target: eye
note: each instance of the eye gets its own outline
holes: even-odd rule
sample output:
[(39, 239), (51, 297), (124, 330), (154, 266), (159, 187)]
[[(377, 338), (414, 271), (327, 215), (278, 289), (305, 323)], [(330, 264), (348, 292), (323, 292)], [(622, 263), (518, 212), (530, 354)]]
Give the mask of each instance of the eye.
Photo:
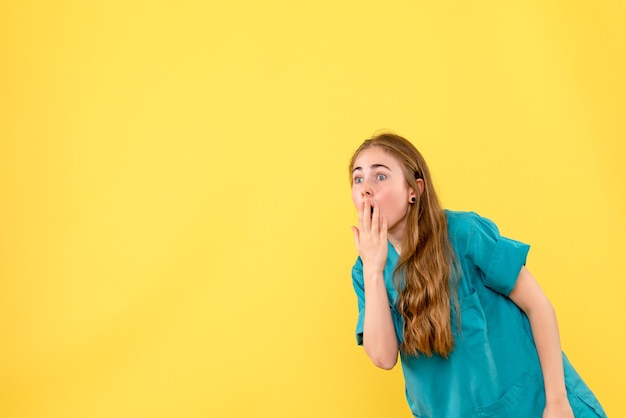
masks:
[(361, 177), (355, 177), (353, 180), (353, 181), (355, 184), (359, 184), (363, 182), (363, 178)]
[(385, 180), (388, 177), (384, 174), (377, 174), (376, 179), (379, 181)]

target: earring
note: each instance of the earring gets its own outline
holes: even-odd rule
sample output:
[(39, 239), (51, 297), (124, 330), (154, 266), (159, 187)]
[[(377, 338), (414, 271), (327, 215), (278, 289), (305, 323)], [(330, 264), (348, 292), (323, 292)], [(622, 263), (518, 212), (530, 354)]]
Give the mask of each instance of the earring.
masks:
[(410, 201), (413, 205), (416, 201), (416, 198), (414, 197), (412, 197)]

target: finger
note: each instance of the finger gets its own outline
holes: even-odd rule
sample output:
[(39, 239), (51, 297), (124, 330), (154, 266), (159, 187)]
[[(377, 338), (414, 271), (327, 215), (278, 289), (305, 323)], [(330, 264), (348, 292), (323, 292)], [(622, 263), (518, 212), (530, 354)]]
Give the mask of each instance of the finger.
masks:
[(355, 205), (357, 212), (357, 219), (359, 227), (361, 226), (362, 220), (362, 206), (363, 208), (362, 203), (360, 204)]
[(386, 215), (382, 215), (381, 229), (381, 233), (380, 234), (382, 239), (386, 240), (387, 238), (388, 222), (387, 217)]
[(370, 231), (371, 227), (371, 203), (369, 199), (369, 198), (363, 200), (362, 212), (363, 212), (362, 216), (363, 224), (362, 226), (364, 231), (366, 232)]
[(373, 205), (372, 219), (371, 221), (372, 227), (372, 231), (374, 234), (378, 234), (380, 229), (380, 208), (378, 202), (374, 202)]

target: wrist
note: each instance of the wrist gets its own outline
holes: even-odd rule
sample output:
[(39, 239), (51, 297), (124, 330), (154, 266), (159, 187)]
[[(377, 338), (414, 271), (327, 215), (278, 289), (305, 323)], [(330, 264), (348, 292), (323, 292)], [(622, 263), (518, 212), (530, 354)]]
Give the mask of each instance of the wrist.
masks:
[(548, 402), (547, 400), (544, 412), (544, 417), (551, 416), (568, 417), (574, 418), (573, 411), (568, 399), (566, 395), (563, 397), (559, 397)]
[(564, 386), (562, 389), (546, 391), (546, 405), (555, 406), (569, 405), (569, 402), (566, 390)]
[(379, 268), (371, 267), (373, 268), (366, 268), (364, 265), (363, 271), (363, 275), (364, 281), (369, 281), (367, 282), (376, 281), (384, 281), (384, 278), (383, 269)]
[(372, 280), (381, 279), (384, 277), (383, 274), (383, 270), (381, 269), (374, 268), (368, 269), (364, 268), (363, 271), (363, 279), (368, 280)]

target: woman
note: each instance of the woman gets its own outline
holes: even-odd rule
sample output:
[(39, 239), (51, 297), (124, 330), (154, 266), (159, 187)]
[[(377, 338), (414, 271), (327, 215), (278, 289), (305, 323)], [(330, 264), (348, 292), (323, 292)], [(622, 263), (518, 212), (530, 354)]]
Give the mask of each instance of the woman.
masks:
[(353, 283), (358, 299), (357, 339), (376, 366), (387, 369), (395, 366), (399, 351), (405, 379), (407, 400), (415, 417), (449, 418), (456, 417), (544, 417), (606, 417), (602, 407), (562, 353), (555, 313), (549, 301), (525, 265), (529, 245), (502, 237), (494, 223), (474, 213), (443, 210), (437, 198), (425, 160), (411, 143), (398, 135), (382, 134), (365, 141), (353, 155), (350, 165), (353, 201), (358, 213), (358, 228), (352, 227), (359, 256), (352, 270)]

